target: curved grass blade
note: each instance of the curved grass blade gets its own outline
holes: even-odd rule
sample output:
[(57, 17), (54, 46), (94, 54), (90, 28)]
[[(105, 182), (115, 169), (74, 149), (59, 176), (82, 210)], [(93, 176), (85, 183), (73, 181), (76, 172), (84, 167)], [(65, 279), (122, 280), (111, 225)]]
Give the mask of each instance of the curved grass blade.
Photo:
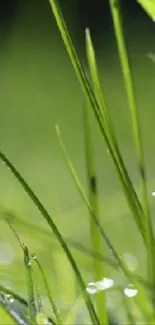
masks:
[[(98, 123), (101, 132), (105, 142), (114, 166), (116, 170), (118, 177), (124, 193), (132, 212), (136, 216), (135, 212), (133, 209), (133, 205), (135, 205), (135, 208), (138, 207), (137, 212), (137, 216), (141, 208), (141, 205), (136, 194), (131, 181), (130, 180), (124, 164), (122, 158), (119, 165), (115, 155), (118, 153), (114, 152), (108, 137), (108, 135), (105, 129), (104, 121), (96, 99), (85, 74), (79, 61), (75, 50), (70, 37), (65, 23), (59, 8), (55, 0), (49, 0), (55, 18), (60, 32), (64, 43), (75, 71), (78, 78), (83, 91), (87, 99), (90, 104), (90, 106), (94, 113)], [(137, 217), (138, 225), (140, 231), (145, 242), (145, 234), (143, 231), (143, 226), (141, 222), (140, 218)], [(132, 190), (132, 194), (130, 197), (128, 189), (130, 188)], [(131, 203), (131, 199), (135, 199), (136, 204)]]
[(35, 291), (32, 274), (32, 268), (31, 261), (29, 253), (27, 246), (24, 245), (23, 249), (24, 251), (24, 259), (27, 276), (27, 280), (28, 296), (28, 300), (29, 312), (30, 320), (32, 325), (36, 325), (37, 307), (35, 292)]
[[(119, 268), (119, 263), (118, 263), (111, 258), (98, 253), (76, 241), (69, 238), (65, 238), (65, 240), (67, 244), (70, 248), (78, 251), (85, 255), (92, 257), (93, 259), (97, 259), (98, 261), (103, 262), (109, 266), (118, 270)], [(43, 229), (37, 225), (31, 224), (27, 222), (21, 220), (11, 213), (9, 212), (9, 220), (11, 219), (12, 224), (15, 220), (15, 223), (32, 229), (41, 233), (42, 234), (44, 233), (45, 236), (51, 238), (51, 234), (50, 231)], [(134, 275), (133, 275), (136, 279), (138, 281), (149, 291), (151, 291), (155, 289), (152, 285), (152, 284), (142, 277), (134, 273)], [(4, 292), (16, 295), (16, 294), (0, 285), (0, 289), (4, 290)], [(8, 221), (8, 213), (4, 213), (7, 214), (6, 218), (4, 219)], [(17, 295), (17, 299), (22, 299), (21, 297)], [(55, 240), (55, 237), (52, 238)]]
[(15, 177), (21, 185), (25, 191), (31, 199), (49, 225), (57, 239), (61, 245), (67, 257), (70, 262), (73, 269), (77, 278), (77, 280), (82, 291), (82, 294), (89, 313), (92, 322), (99, 325), (98, 317), (97, 316), (94, 307), (88, 294), (86, 290), (84, 281), (79, 270), (73, 257), (64, 239), (47, 211), (33, 191), (13, 165), (1, 151), (0, 152), (0, 160), (2, 161)]
[[(149, 278), (151, 279), (153, 287), (155, 284), (155, 264), (154, 255), (155, 257), (154, 238), (152, 224), (150, 214), (148, 199), (147, 192), (146, 177), (144, 159), (141, 132), (139, 119), (136, 100), (135, 95), (134, 87), (130, 64), (126, 45), (124, 33), (121, 13), (120, 6), (120, 0), (109, 0), (113, 21), (114, 26), (114, 30), (117, 42), (118, 49), (120, 61), (122, 68), (123, 76), (127, 94), (131, 116), (132, 121), (133, 133), (135, 144), (137, 156), (138, 168), (140, 175), (142, 192), (143, 206), (143, 224), (145, 232), (146, 242), (147, 245), (148, 263)], [(155, 302), (155, 293), (152, 300)]]
[(155, 16), (155, 1), (153, 0), (137, 0), (137, 1), (145, 11), (151, 18), (154, 22)]
[[(95, 214), (100, 224), (100, 218), (98, 201), (97, 184), (97, 179), (94, 164), (94, 160), (93, 147), (91, 135), (90, 115), (87, 105), (84, 108), (84, 119), (85, 141), (86, 164), (88, 179), (89, 197), (90, 203)], [(98, 228), (95, 224), (91, 216), (89, 221), (90, 227), (90, 232), (92, 245), (92, 249), (96, 251), (97, 253), (102, 254), (103, 252), (103, 244), (101, 236)], [(106, 294), (103, 289), (96, 297), (96, 306), (98, 313), (100, 324), (108, 324), (108, 320), (106, 306)], [(105, 272), (104, 263), (100, 263), (97, 259), (93, 259), (93, 268), (94, 278), (95, 282), (101, 280), (104, 276)]]
[[(93, 86), (96, 99), (100, 108), (101, 114), (103, 117), (107, 134), (108, 134), (108, 138), (112, 148), (115, 153), (120, 169), (122, 169), (125, 176), (124, 181), (125, 181), (126, 183), (128, 195), (128, 200), (132, 203), (130, 203), (132, 207), (132, 212), (135, 220), (140, 232), (141, 232), (142, 228), (142, 208), (137, 197), (137, 195), (135, 191), (134, 190), (125, 168), (122, 159), (117, 142), (109, 112), (106, 103), (105, 103), (103, 91), (101, 90), (101, 86), (98, 74), (97, 64), (96, 62), (95, 53), (92, 42), (90, 34), (89, 29), (86, 29), (86, 47), (90, 73)], [(127, 178), (128, 182), (126, 182), (126, 180)]]
[(55, 318), (57, 322), (57, 324), (61, 324), (60, 325), (63, 323), (63, 319), (62, 318), (59, 310), (55, 302), (53, 295), (51, 291), (46, 277), (43, 269), (35, 254), (33, 254), (32, 257), (35, 262), (36, 262), (38, 269), (39, 269), (42, 276), (43, 280), (47, 295), (51, 305), (53, 313), (54, 313)]
[(34, 279), (32, 265), (31, 266), (31, 261), (28, 249), (24, 244), (22, 244), (20, 239), (16, 231), (8, 220), (7, 218), (7, 222), (9, 226), (13, 232), (20, 246), (23, 251), (24, 257), (24, 262), (26, 271), (27, 281), (28, 295), (28, 299), (29, 315), (31, 324), (34, 325), (36, 324), (36, 320), (37, 314), (41, 312), (42, 310), (41, 301), (38, 292), (36, 284)]
[(136, 280), (133, 275), (129, 272), (124, 262), (117, 252), (114, 247), (111, 243), (108, 237), (104, 231), (93, 210), (80, 182), (77, 175), (75, 170), (69, 157), (66, 149), (61, 137), (60, 132), (58, 125), (57, 124), (56, 129), (56, 130), (59, 142), (61, 148), (68, 168), (71, 175), (80, 195), (87, 207), (89, 212), (93, 219), (94, 223), (98, 228), (102, 236), (102, 237), (113, 254), (120, 267), (128, 279), (134, 284), (137, 289), (139, 293), (135, 298), (135, 302), (136, 301), (138, 306), (144, 314), (145, 317), (147, 315), (148, 319), (152, 321), (152, 307), (148, 302), (141, 286)]
[[(17, 324), (21, 324), (25, 325), (26, 324), (29, 325), (27, 322), (27, 317), (24, 316), (26, 315), (21, 315), (22, 310), (26, 309), (28, 312), (28, 301), (19, 295), (17, 294), (13, 291), (1, 285), (0, 286), (0, 295), (3, 294), (4, 300), (8, 299), (8, 296), (11, 297), (12, 300), (16, 301), (16, 307), (15, 309), (13, 305), (12, 308), (12, 315), (15, 315), (13, 316), (14, 318), (16, 313), (17, 314), (16, 317), (19, 321), (19, 318), (21, 321), (22, 322)], [(47, 316), (49, 324), (51, 324), (56, 325), (56, 324), (52, 318)], [(45, 318), (45, 314), (41, 313), (38, 314), (41, 315)], [(26, 314), (27, 316), (27, 312), (23, 314)], [(6, 303), (6, 301), (5, 301), (5, 305)], [(24, 320), (25, 322), (25, 324), (24, 324)]]

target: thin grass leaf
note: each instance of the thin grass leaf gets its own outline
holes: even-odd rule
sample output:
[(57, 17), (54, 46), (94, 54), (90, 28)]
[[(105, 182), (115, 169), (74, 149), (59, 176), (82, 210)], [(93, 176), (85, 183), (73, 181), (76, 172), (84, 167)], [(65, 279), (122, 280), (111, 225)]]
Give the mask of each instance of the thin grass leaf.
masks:
[(134, 190), (131, 182), (127, 172), (124, 166), (117, 142), (109, 112), (107, 106), (105, 102), (103, 91), (102, 92), (100, 81), (99, 79), (97, 65), (95, 55), (95, 51), (93, 47), (93, 45), (90, 34), (89, 29), (86, 29), (86, 47), (90, 73), (95, 95), (99, 106), (100, 107), (100, 111), (103, 118), (105, 127), (107, 132), (109, 141), (114, 152), (117, 160), (120, 167), (120, 170), (123, 170), (123, 174), (125, 175), (124, 180), (125, 183), (126, 181), (126, 197), (128, 193), (128, 201), (130, 201), (130, 208), (132, 205), (132, 212), (135, 220), (140, 232), (141, 232), (142, 228), (142, 223), (141, 219), (142, 213), (142, 209), (140, 204), (136, 193)]
[(33, 254), (32, 257), (41, 273), (45, 288), (46, 292), (52, 308), (52, 310), (54, 314), (56, 320), (58, 324), (62, 324), (63, 322), (63, 318), (62, 320), (61, 314), (56, 304), (52, 293), (46, 277), (43, 269), (35, 254)]
[(155, 0), (137, 0), (137, 1), (142, 7), (145, 11), (151, 18), (154, 22), (155, 18)]
[[(38, 314), (42, 314), (43, 312), (43, 307), (42, 300), (39, 293), (38, 283), (37, 285), (35, 274), (33, 269), (31, 267), (31, 272), (33, 284), (35, 297), (36, 307), (36, 319)], [(30, 261), (31, 263), (31, 260)]]
[[(78, 251), (87, 256), (94, 258), (92, 259), (96, 259), (102, 263), (103, 262), (119, 271), (119, 264), (111, 258), (98, 253), (87, 247), (76, 241), (69, 238), (65, 238), (65, 240), (67, 244), (70, 248)], [(13, 214), (4, 212), (4, 217), (5, 221), (7, 219), (8, 221), (8, 216), (12, 223), (15, 222), (16, 225), (21, 225), (25, 227), (31, 228), (32, 230), (37, 231), (41, 234), (43, 234), (50, 239), (51, 239), (51, 235), (50, 231), (44, 229), (38, 226), (19, 219)], [(142, 277), (134, 273), (133, 275), (136, 279), (138, 281), (149, 291), (155, 290), (154, 289), (154, 288), (150, 282)], [(4, 292), (16, 295), (16, 294), (8, 289), (7, 289), (0, 285), (0, 290), (6, 290)], [(22, 299), (21, 297), (17, 295), (17, 299)], [(55, 240), (55, 237), (52, 238)], [(6, 219), (5, 217), (6, 214)]]
[[(145, 167), (144, 162), (143, 147), (142, 142), (140, 125), (135, 94), (133, 82), (133, 76), (132, 78), (131, 68), (127, 51), (124, 33), (121, 13), (120, 6), (120, 0), (109, 0), (113, 21), (114, 26), (114, 30), (117, 42), (119, 56), (123, 74), (129, 105), (132, 121), (133, 133), (135, 144), (137, 156), (138, 168), (140, 175), (142, 192), (143, 206), (144, 210), (143, 217), (143, 224), (145, 231), (148, 259), (148, 263), (149, 279), (151, 279), (153, 287), (155, 284), (155, 262), (154, 258), (155, 254), (153, 230), (151, 220), (148, 200)], [(155, 302), (155, 293), (152, 300)]]
[(7, 222), (9, 226), (14, 234), (23, 252), (24, 256), (24, 261), (26, 272), (27, 280), (28, 298), (28, 302), (29, 314), (31, 325), (35, 325), (36, 324), (37, 306), (36, 294), (35, 289), (36, 289), (35, 286), (33, 279), (31, 264), (31, 261), (28, 249), (26, 245), (22, 244), (20, 239), (16, 231), (7, 218)]
[(32, 266), (30, 257), (29, 252), (27, 246), (24, 245), (24, 259), (27, 276), (27, 280), (28, 296), (28, 300), (29, 312), (30, 320), (32, 325), (36, 325), (37, 307), (35, 292), (34, 284), (33, 281), (32, 270)]
[[(101, 110), (100, 110), (96, 99), (91, 88), (87, 78), (78, 59), (76, 52), (73, 45), (61, 12), (56, 1), (54, 0), (49, 0), (55, 18), (60, 32), (68, 53), (83, 91), (87, 99), (90, 104), (90, 106), (94, 113), (98, 123), (100, 129), (108, 150), (110, 156), (117, 173), (119, 180), (126, 198), (131, 210), (135, 216), (139, 214), (141, 207), (141, 205), (135, 192), (131, 181), (129, 177), (122, 158), (119, 165), (115, 155), (116, 154), (111, 146), (109, 139), (104, 126), (103, 116), (101, 114)], [(144, 233), (140, 218), (137, 217), (138, 226), (144, 240), (145, 242), (145, 233)], [(136, 205), (133, 201), (131, 204), (131, 199), (136, 201)], [(135, 205), (134, 209), (138, 209), (137, 211), (133, 211), (133, 206)], [(132, 191), (130, 196), (129, 189), (133, 190)]]
[(30, 198), (41, 213), (44, 218), (52, 230), (58, 241), (61, 245), (67, 257), (70, 262), (73, 269), (77, 278), (77, 280), (81, 289), (84, 300), (89, 313), (91, 319), (94, 324), (94, 322), (99, 325), (98, 317), (97, 316), (94, 307), (88, 294), (86, 290), (85, 284), (80, 272), (72, 255), (64, 239), (55, 224), (47, 211), (38, 198), (24, 179), (16, 169), (13, 165), (1, 151), (0, 152), (0, 160), (2, 161), (15, 177), (21, 185)]
[[(0, 295), (3, 294), (3, 300), (5, 300), (5, 295), (6, 297), (10, 296), (15, 302), (18, 307), (15, 312), (14, 307), (12, 303), (12, 315), (13, 313), (15, 318), (15, 313), (16, 315), (17, 313), (16, 318), (21, 319), (21, 323), (19, 323), (25, 325), (22, 323), (22, 319), (24, 323), (24, 316), (22, 315), (21, 314), (21, 310), (26, 308), (28, 311), (28, 301), (13, 291), (1, 285), (0, 286)], [(49, 324), (50, 324), (57, 325), (51, 317), (47, 317), (48, 319)], [(47, 316), (44, 313), (39, 313), (39, 315), (43, 314), (45, 318)], [(20, 312), (18, 314), (17, 309), (19, 309)], [(6, 305), (6, 300), (5, 303)]]
[[(85, 141), (86, 163), (86, 165), (88, 178), (89, 196), (90, 203), (95, 214), (100, 224), (100, 219), (98, 199), (97, 186), (97, 180), (94, 163), (93, 145), (92, 143), (91, 132), (90, 113), (86, 104), (84, 108), (84, 119)], [(94, 225), (94, 221), (90, 215), (90, 230), (92, 246), (92, 249), (101, 255), (103, 252), (103, 244), (100, 233), (98, 227)], [(108, 324), (108, 320), (106, 306), (106, 294), (103, 289), (96, 297), (96, 306), (100, 323), (101, 324)], [(97, 259), (93, 259), (93, 268), (94, 278), (95, 282), (99, 281), (103, 278), (105, 274), (105, 270), (104, 263), (100, 263)]]
[(154, 321), (155, 319), (153, 318), (152, 311), (152, 307), (148, 301), (145, 295), (141, 286), (136, 280), (133, 275), (129, 272), (124, 262), (117, 252), (114, 247), (111, 243), (108, 237), (104, 231), (93, 210), (80, 182), (72, 163), (69, 157), (66, 149), (61, 137), (60, 131), (58, 126), (57, 124), (56, 129), (56, 130), (59, 142), (61, 148), (68, 168), (71, 175), (80, 195), (87, 207), (89, 212), (93, 219), (94, 223), (98, 228), (104, 240), (115, 258), (119, 265), (122, 270), (128, 279), (134, 284), (137, 289), (139, 293), (135, 298), (135, 300), (138, 306), (141, 310), (145, 317), (147, 316), (149, 320)]
[(136, 324), (136, 320), (133, 314), (134, 302), (135, 301), (131, 300), (129, 302), (129, 298), (124, 294), (124, 291), (123, 293), (121, 289), (120, 288), (120, 292), (122, 296), (122, 301), (124, 305), (124, 310), (125, 308), (127, 318), (128, 320), (128, 324)]

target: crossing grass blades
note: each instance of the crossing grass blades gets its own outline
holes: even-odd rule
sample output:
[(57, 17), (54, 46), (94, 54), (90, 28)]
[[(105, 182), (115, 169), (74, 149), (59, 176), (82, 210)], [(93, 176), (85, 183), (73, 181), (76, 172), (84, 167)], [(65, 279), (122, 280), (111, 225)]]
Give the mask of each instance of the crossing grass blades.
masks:
[[(62, 236), (51, 216), (22, 176), (16, 169), (4, 154), (0, 151), (0, 159), (9, 169), (24, 189), (27, 194), (41, 213), (43, 217), (48, 224), (49, 228), (48, 236), (54, 236), (61, 246), (74, 272), (83, 300), (88, 312), (91, 324), (116, 324), (120, 321), (116, 314), (112, 320), (107, 309), (106, 296), (106, 291), (102, 290), (93, 301), (86, 289), (86, 285), (79, 268), (71, 252), (71, 248), (81, 251), (84, 254), (91, 255), (93, 260), (93, 276), (96, 282), (105, 276), (105, 266), (107, 262), (112, 267), (120, 269), (137, 290), (138, 294), (130, 300), (124, 298), (124, 306), (126, 314), (126, 322), (136, 324), (139, 320), (132, 311), (136, 307), (140, 315), (140, 321), (151, 325), (155, 323), (154, 305), (155, 297), (155, 252), (154, 237), (147, 195), (146, 177), (140, 126), (130, 64), (126, 47), (120, 4), (118, 0), (109, 0), (112, 18), (125, 87), (127, 94), (137, 157), (137, 165), (141, 186), (141, 198), (138, 197), (123, 160), (114, 131), (108, 108), (105, 102), (104, 94), (101, 88), (95, 55), (95, 51), (93, 46), (89, 29), (86, 29), (85, 35), (89, 74), (86, 74), (80, 62), (70, 36), (61, 11), (56, 0), (49, 0), (58, 28), (79, 82), (85, 99), (84, 112), (84, 125), (86, 164), (89, 193), (85, 193), (82, 185), (77, 175), (62, 138), (58, 124), (56, 127), (56, 132), (59, 144), (63, 154), (68, 169), (72, 177), (78, 191), (89, 211), (89, 216), (90, 232), (92, 245), (91, 249), (86, 248), (77, 242), (72, 242)], [(90, 116), (92, 112), (99, 127), (103, 141), (103, 148), (108, 149), (109, 159), (113, 165), (134, 221), (143, 240), (147, 254), (148, 280), (143, 279), (130, 271), (115, 249), (115, 244), (110, 241), (101, 225), (101, 217), (99, 211), (97, 180), (95, 169), (93, 144), (91, 130), (91, 121)], [(1, 312), (7, 314), (11, 324), (28, 324), (32, 325), (51, 324), (66, 324), (66, 320), (63, 316), (61, 311), (55, 302), (49, 283), (42, 266), (36, 256), (31, 254), (26, 246), (22, 244), (18, 235), (15, 229), (15, 224), (22, 221), (15, 219), (12, 214), (12, 219), (5, 217), (7, 221), (18, 241), (23, 252), (24, 263), (25, 267), (27, 284), (27, 299), (24, 299), (17, 294), (7, 289), (3, 286), (0, 286), (0, 304)], [(35, 278), (34, 264), (38, 268), (43, 280), (45, 290), (51, 306), (51, 313), (50, 317), (44, 313), (44, 309)], [(154, 20), (155, 14), (155, 0), (138, 0), (138, 2), (150, 17)], [(113, 255), (113, 259), (107, 258), (104, 253), (104, 248), (106, 244)], [(36, 230), (39, 234), (41, 230), (36, 225)], [(117, 290), (122, 294), (121, 287)], [(75, 314), (72, 320), (76, 321)], [(76, 314), (76, 307), (73, 313)]]

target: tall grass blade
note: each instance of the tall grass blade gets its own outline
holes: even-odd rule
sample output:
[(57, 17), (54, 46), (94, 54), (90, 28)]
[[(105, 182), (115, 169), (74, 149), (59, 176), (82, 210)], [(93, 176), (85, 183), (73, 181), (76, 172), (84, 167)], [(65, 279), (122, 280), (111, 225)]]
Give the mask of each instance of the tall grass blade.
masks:
[(137, 1), (142, 7), (145, 11), (151, 18), (154, 22), (155, 16), (155, 1), (153, 0), (137, 0)]
[(31, 325), (36, 325), (37, 306), (36, 298), (35, 293), (35, 288), (32, 273), (31, 262), (29, 252), (27, 246), (24, 245), (21, 241), (16, 231), (9, 221), (7, 219), (7, 222), (9, 226), (13, 232), (23, 252), (24, 256), (24, 261), (26, 272), (27, 281), (28, 297), (28, 304), (29, 314)]
[(32, 325), (36, 325), (37, 307), (35, 292), (34, 283), (33, 284), (32, 268), (31, 261), (29, 253), (27, 246), (24, 245), (23, 249), (24, 253), (24, 259), (26, 271), (27, 280), (28, 298), (29, 314), (30, 320)]
[[(149, 279), (151, 278), (152, 284), (154, 287), (155, 283), (155, 262), (154, 258), (155, 254), (154, 243), (154, 239), (148, 201), (147, 192), (146, 178), (144, 161), (142, 141), (141, 134), (139, 119), (134, 89), (132, 73), (131, 72), (131, 68), (127, 51), (124, 33), (121, 13), (120, 6), (120, 0), (109, 0), (113, 21), (115, 34), (117, 42), (118, 49), (120, 61), (122, 68), (123, 75), (130, 109), (132, 121), (134, 139), (136, 148), (138, 164), (138, 169), (140, 174), (142, 191), (143, 206), (144, 210), (143, 217), (143, 223), (145, 231), (147, 247), (148, 259)], [(155, 303), (155, 293), (153, 299)]]
[(63, 320), (61, 316), (60, 312), (56, 304), (52, 293), (46, 277), (43, 269), (40, 263), (35, 254), (33, 254), (32, 257), (33, 259), (36, 263), (39, 269), (42, 276), (46, 292), (52, 308), (53, 313), (57, 322), (57, 324), (62, 324)]
[(62, 247), (67, 257), (70, 262), (73, 269), (77, 278), (77, 280), (81, 289), (83, 297), (89, 313), (91, 319), (93, 323), (99, 324), (98, 318), (95, 311), (94, 307), (88, 294), (86, 290), (85, 284), (80, 272), (72, 255), (64, 239), (47, 211), (38, 198), (24, 179), (16, 169), (13, 165), (1, 151), (0, 154), (0, 160), (4, 162), (6, 166), (16, 178), (35, 205), (41, 213), (44, 218), (52, 230), (58, 241)]
[[(119, 166), (118, 160), (109, 140), (107, 132), (106, 132), (102, 115), (96, 99), (85, 74), (79, 61), (75, 50), (70, 37), (65, 23), (60, 10), (57, 4), (56, 0), (49, 0), (55, 18), (60, 32), (68, 53), (78, 78), (83, 91), (87, 99), (90, 104), (90, 106), (94, 113), (96, 118), (110, 156), (117, 173), (119, 180), (126, 198), (129, 205), (137, 223), (140, 232), (145, 242), (145, 234), (143, 230), (143, 227), (139, 213), (141, 209), (141, 205), (136, 194), (131, 181), (129, 177), (122, 158)], [(130, 196), (129, 189), (132, 191)]]
[[(90, 113), (86, 103), (84, 110), (84, 119), (85, 141), (86, 163), (88, 179), (89, 197), (90, 203), (93, 210), (100, 224), (100, 219), (98, 199), (97, 186), (97, 180), (94, 163), (93, 145), (92, 143), (91, 132)], [(90, 216), (90, 230), (92, 246), (93, 250), (100, 254), (103, 254), (103, 244), (99, 230), (97, 226), (95, 225), (91, 215)], [(106, 294), (103, 289), (96, 297), (96, 305), (98, 313), (100, 324), (108, 324), (107, 312), (106, 307)], [(94, 278), (95, 282), (99, 281), (104, 278), (105, 272), (104, 267), (104, 263), (100, 263), (97, 259), (93, 259), (93, 268)]]
[[(132, 213), (140, 231), (141, 233), (142, 225), (141, 219), (142, 211), (141, 207), (140, 205), (135, 191), (134, 190), (131, 182), (125, 167), (120, 153), (113, 127), (109, 112), (107, 106), (105, 102), (103, 91), (102, 91), (100, 82), (98, 74), (97, 64), (96, 62), (95, 53), (89, 30), (90, 29), (86, 29), (86, 47), (89, 66), (91, 78), (95, 94), (96, 99), (98, 103), (102, 117), (104, 121), (104, 126), (106, 130), (110, 144), (113, 149), (116, 159), (118, 162), (119, 167), (122, 172), (122, 176), (125, 175), (124, 180), (126, 184), (126, 197), (128, 194), (128, 201), (130, 201), (130, 206), (132, 206)], [(119, 180), (122, 182), (122, 179)]]
[(131, 272), (129, 272), (129, 271), (121, 257), (119, 255), (106, 234), (103, 229), (95, 214), (91, 205), (85, 193), (71, 161), (69, 157), (66, 149), (61, 137), (60, 131), (58, 126), (57, 124), (56, 129), (56, 130), (60, 146), (62, 150), (67, 166), (72, 177), (74, 181), (80, 195), (87, 207), (89, 212), (90, 212), (90, 216), (92, 216), (94, 223), (98, 228), (102, 236), (102, 237), (118, 263), (120, 267), (126, 276), (137, 289), (138, 290), (138, 294), (135, 298), (135, 300), (138, 306), (141, 310), (145, 317), (146, 317), (147, 314), (148, 319), (152, 321), (152, 319), (155, 320), (152, 315), (152, 307), (148, 301), (142, 287), (135, 278)]
[[(97, 253), (96, 250), (94, 251), (91, 249), (76, 241), (69, 238), (65, 238), (65, 240), (67, 244), (70, 248), (78, 251), (87, 256), (89, 256), (93, 258), (93, 259), (97, 259), (101, 263), (103, 262), (109, 266), (118, 270), (119, 272), (119, 264), (111, 258), (102, 254)], [(25, 221), (23, 221), (18, 218), (13, 214), (9, 212), (10, 213), (4, 213), (4, 220), (8, 220), (8, 216), (10, 222), (10, 219), (13, 224), (15, 221), (15, 225), (20, 225), (28, 228), (29, 230), (30, 228), (34, 231), (36, 231), (42, 234), (43, 234), (51, 240), (51, 235), (50, 231), (43, 229), (37, 225), (32, 224)], [(149, 291), (155, 290), (154, 289), (154, 288), (150, 282), (142, 277), (134, 273), (133, 275), (136, 279), (138, 281)], [(7, 290), (3, 292), (5, 292), (15, 295), (17, 294), (13, 293), (8, 289), (7, 289), (0, 285), (0, 290)], [(22, 299), (21, 297), (17, 295), (17, 299)], [(52, 240), (53, 238), (55, 241), (55, 237), (52, 236)]]

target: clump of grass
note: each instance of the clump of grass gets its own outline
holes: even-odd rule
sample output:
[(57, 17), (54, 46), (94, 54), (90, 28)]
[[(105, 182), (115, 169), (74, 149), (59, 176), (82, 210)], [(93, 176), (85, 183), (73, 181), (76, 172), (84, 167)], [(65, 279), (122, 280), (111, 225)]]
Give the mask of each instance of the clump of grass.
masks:
[[(69, 170), (79, 193), (88, 208), (90, 216), (89, 220), (92, 245), (92, 250), (84, 247), (75, 242), (70, 243), (67, 239), (63, 237), (50, 215), (28, 184), (4, 154), (0, 151), (0, 160), (4, 162), (11, 172), (16, 178), (39, 210), (52, 231), (53, 235), (60, 244), (73, 270), (83, 298), (89, 314), (91, 324), (106, 325), (112, 323), (110, 322), (106, 300), (106, 292), (103, 290), (97, 295), (94, 303), (86, 289), (86, 285), (79, 268), (70, 250), (71, 245), (80, 250), (84, 253), (89, 254), (93, 257), (93, 274), (95, 283), (97, 283), (105, 277), (105, 264), (110, 263), (112, 267), (118, 268), (122, 271), (129, 282), (133, 284), (138, 293), (129, 303), (127, 299), (124, 299), (127, 320), (131, 323), (136, 323), (137, 319), (133, 311), (135, 305), (141, 316), (141, 319), (146, 323), (155, 323), (154, 307), (155, 297), (155, 284), (154, 237), (147, 195), (147, 184), (139, 119), (131, 70), (123, 29), (121, 12), (118, 0), (109, 0), (121, 66), (131, 114), (131, 120), (137, 156), (137, 161), (142, 191), (142, 198), (138, 197), (123, 160), (106, 103), (105, 97), (101, 87), (94, 49), (89, 29), (86, 30), (86, 47), (90, 79), (88, 77), (78, 58), (60, 9), (56, 0), (49, 0), (55, 18), (64, 43), (85, 97), (85, 106), (84, 110), (85, 116), (84, 130), (85, 134), (86, 164), (88, 178), (89, 198), (86, 194), (74, 168), (63, 141), (58, 126), (56, 128), (59, 143)], [(101, 225), (98, 200), (97, 183), (91, 130), (90, 115), (92, 111), (100, 130), (104, 144), (108, 150), (109, 157), (114, 167), (124, 194), (130, 209), (134, 221), (141, 235), (147, 252), (148, 280), (144, 280), (129, 270), (111, 242)], [(28, 290), (27, 301), (12, 292), (11, 293), (18, 303), (24, 306), (29, 312), (29, 317), (26, 324), (38, 325), (46, 323), (41, 300), (37, 287), (32, 266), (32, 258), (27, 247), (23, 245), (13, 227), (11, 226), (18, 240), (23, 251), (27, 280), (27, 286)], [(74, 319), (76, 324), (76, 318), (69, 315), (65, 319), (61, 314), (55, 302), (48, 282), (43, 269), (40, 263), (34, 255), (33, 259), (41, 273), (45, 289), (51, 305), (52, 317), (46, 319), (53, 324), (65, 324), (70, 319)], [(17, 323), (21, 324), (21, 318), (12, 316), (10, 305), (2, 302), (8, 293), (8, 288), (0, 287), (1, 293), (1, 308)], [(154, 20), (155, 14), (155, 0), (137, 0)], [(106, 257), (103, 248), (106, 244), (113, 255), (113, 260)], [(76, 309), (76, 305), (74, 312), (75, 317)], [(38, 226), (37, 231), (41, 231)], [(122, 292), (120, 287), (118, 291)]]

